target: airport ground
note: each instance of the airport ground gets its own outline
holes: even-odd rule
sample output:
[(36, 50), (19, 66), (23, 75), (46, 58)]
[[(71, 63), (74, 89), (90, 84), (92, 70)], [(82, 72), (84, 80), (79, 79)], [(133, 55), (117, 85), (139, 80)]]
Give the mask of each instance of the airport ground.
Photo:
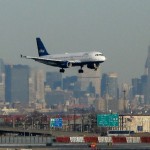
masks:
[[(4, 135), (0, 136), (0, 150), (80, 150), (91, 150), (90, 146), (89, 148), (90, 143), (57, 143), (52, 142), (51, 137), (49, 134), (49, 136), (45, 136), (45, 133), (44, 136), (26, 136), (26, 131), (23, 130), (23, 135), (21, 136)], [(113, 149), (117, 150), (130, 149), (137, 149), (141, 150), (145, 149), (146, 150), (150, 150), (150, 144), (148, 143), (119, 143), (115, 144), (101, 143), (97, 143), (97, 150), (102, 150)], [(56, 134), (54, 135), (61, 136), (59, 135), (68, 136), (81, 136), (81, 133), (74, 132), (68, 132), (56, 131), (51, 132)], [(146, 136), (150, 137), (150, 136), (148, 133), (144, 133), (142, 134), (137, 134), (136, 136), (140, 137), (142, 136)], [(91, 133), (82, 133), (85, 136), (93, 135)], [(2, 129), (6, 131), (8, 131), (12, 130), (12, 128), (8, 129)], [(31, 131), (27, 131), (31, 133), (33, 132)], [(49, 143), (50, 145), (46, 145)], [(51, 145), (51, 142), (53, 143)]]
[(132, 150), (130, 149), (135, 150), (150, 150), (150, 146), (147, 142), (147, 144), (138, 143), (140, 144), (116, 144), (112, 145), (102, 144), (98, 144), (96, 149), (93, 149), (89, 147), (89, 144), (55, 144), (49, 147), (43, 146), (37, 146), (39, 147), (33, 146), (35, 147), (29, 146), (31, 147), (25, 146), (10, 146), (6, 145), (1, 148), (0, 149), (1, 150), (80, 150), (78, 149), (87, 150)]

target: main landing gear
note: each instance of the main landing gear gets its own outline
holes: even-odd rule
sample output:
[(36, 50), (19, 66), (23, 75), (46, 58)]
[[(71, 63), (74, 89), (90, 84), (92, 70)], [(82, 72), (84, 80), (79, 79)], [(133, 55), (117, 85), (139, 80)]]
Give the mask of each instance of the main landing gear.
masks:
[(84, 72), (82, 68), (84, 66), (80, 66), (82, 67), (78, 70), (78, 73), (83, 73)]
[(79, 69), (78, 72), (79, 73), (83, 73), (84, 72), (83, 69)]
[[(83, 73), (84, 72), (82, 68), (78, 70), (78, 73)], [(61, 68), (60, 71), (60, 73), (64, 73), (65, 71), (65, 69)]]
[(60, 69), (60, 73), (64, 73), (66, 71), (63, 69), (64, 68)]

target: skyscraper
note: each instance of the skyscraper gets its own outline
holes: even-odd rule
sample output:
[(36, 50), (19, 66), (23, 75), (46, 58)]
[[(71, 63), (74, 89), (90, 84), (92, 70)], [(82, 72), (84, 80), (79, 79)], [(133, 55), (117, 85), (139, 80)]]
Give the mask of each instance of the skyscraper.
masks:
[(148, 49), (148, 54), (147, 59), (145, 65), (145, 71), (146, 69), (145, 73), (147, 76), (147, 86), (146, 84), (147, 89), (146, 87), (145, 98), (144, 97), (145, 101), (145, 104), (150, 104), (150, 45)]
[(101, 97), (103, 97), (103, 99), (106, 95), (108, 91), (108, 74), (104, 73), (102, 74), (101, 85)]
[(0, 59), (0, 84), (2, 81), (2, 75), (5, 71), (4, 63), (2, 59)]
[(142, 93), (142, 91), (141, 87), (142, 89), (141, 83), (141, 79), (135, 78), (133, 78), (132, 81), (132, 95), (134, 99), (135, 95), (142, 95), (141, 91)]
[(84, 68), (84, 72), (83, 74), (79, 74), (79, 79), (78, 77), (79, 81), (78, 82), (80, 83), (80, 87), (81, 91), (85, 91), (89, 92), (91, 88), (91, 92), (95, 92), (93, 93), (100, 96), (100, 68), (97, 69), (97, 71), (93, 70), (90, 70), (86, 68)]
[(46, 85), (50, 86), (51, 89), (54, 90), (58, 87), (59, 87), (63, 86), (61, 85), (62, 81), (62, 74), (58, 72), (47, 72), (46, 75)]
[(118, 96), (119, 98), (118, 94), (119, 96), (118, 83), (118, 78), (117, 74), (112, 72), (113, 73), (104, 74), (102, 75), (101, 86), (101, 96), (105, 99), (106, 103), (105, 106), (106, 104), (106, 112), (109, 112), (110, 109), (112, 112), (116, 112), (118, 108)]
[(0, 101), (3, 101), (4, 103), (5, 99), (5, 74), (3, 72), (0, 76), (1, 77), (0, 88)]
[(38, 70), (36, 74), (36, 99), (40, 102), (45, 102), (44, 87), (44, 71), (42, 70)]
[(29, 67), (25, 65), (6, 65), (5, 68), (5, 74), (6, 72), (5, 81), (5, 100), (8, 102), (12, 103), (18, 101), (23, 104), (28, 105), (29, 99)]
[(118, 94), (119, 96), (118, 91), (118, 78), (117, 73), (109, 73), (108, 76), (108, 84), (107, 82), (108, 86), (108, 93), (111, 98), (115, 100), (118, 100)]

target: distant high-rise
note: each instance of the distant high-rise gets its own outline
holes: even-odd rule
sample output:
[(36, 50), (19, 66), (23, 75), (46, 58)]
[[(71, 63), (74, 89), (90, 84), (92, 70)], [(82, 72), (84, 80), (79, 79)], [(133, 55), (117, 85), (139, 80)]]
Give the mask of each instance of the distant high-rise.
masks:
[(0, 59), (0, 84), (2, 81), (2, 74), (5, 73), (5, 68), (4, 63), (2, 59)]
[(142, 90), (141, 87), (142, 89), (141, 83), (141, 79), (135, 78), (133, 78), (132, 81), (132, 94), (133, 98), (137, 95), (142, 95)]
[(150, 45), (148, 49), (148, 54), (147, 59), (145, 65), (145, 71), (146, 69), (145, 73), (147, 76), (147, 86), (146, 84), (147, 89), (146, 87), (145, 98), (144, 97), (145, 101), (145, 104), (150, 104)]
[(30, 71), (29, 86), (29, 103), (31, 104), (32, 103), (36, 103), (37, 101), (36, 96), (37, 86), (37, 82), (36, 78), (37, 72), (35, 68), (31, 68)]
[(63, 86), (61, 85), (62, 81), (62, 74), (58, 72), (47, 72), (46, 75), (46, 85), (50, 86), (51, 89), (54, 90), (58, 87), (59, 87)]
[(79, 74), (78, 80), (80, 81), (78, 81), (80, 84), (80, 88), (78, 88), (82, 90), (80, 91), (85, 91), (94, 93), (95, 94), (100, 96), (100, 68), (97, 69), (97, 71), (93, 70), (90, 70), (86, 68), (84, 68), (84, 72), (83, 74)]
[(4, 103), (5, 99), (5, 74), (3, 72), (0, 76), (1, 77), (0, 88), (0, 101), (3, 101)]
[(117, 73), (111, 72), (112, 73), (104, 74), (102, 75), (101, 86), (101, 96), (104, 100), (105, 98), (106, 104), (105, 103), (106, 107), (105, 106), (106, 110), (104, 111), (109, 112), (111, 110), (112, 112), (116, 112), (118, 108), (119, 91), (118, 84), (118, 78)]
[(22, 103), (23, 104), (28, 105), (29, 101), (29, 67), (25, 65), (6, 65), (5, 68), (5, 74), (6, 72), (5, 81), (5, 100), (8, 102), (12, 103), (18, 101)]
[(118, 100), (119, 93), (118, 90), (118, 77), (116, 73), (109, 73), (108, 76), (108, 80), (107, 84), (108, 88), (108, 93), (111, 98), (115, 100)]
[(0, 58), (0, 73), (4, 73), (5, 69), (4, 63), (2, 58), (1, 60)]
[(107, 95), (105, 94), (109, 94), (107, 93), (108, 91), (108, 74), (104, 73), (102, 74), (101, 85), (101, 97), (103, 97), (103, 98)]
[(78, 80), (77, 76), (72, 76), (68, 77), (68, 76), (64, 78), (63, 81), (63, 89), (66, 90), (73, 91), (77, 89), (75, 88), (78, 88), (76, 84), (77, 84), (77, 78)]
[(39, 102), (45, 102), (44, 93), (44, 71), (42, 70), (38, 70), (36, 74), (36, 97)]

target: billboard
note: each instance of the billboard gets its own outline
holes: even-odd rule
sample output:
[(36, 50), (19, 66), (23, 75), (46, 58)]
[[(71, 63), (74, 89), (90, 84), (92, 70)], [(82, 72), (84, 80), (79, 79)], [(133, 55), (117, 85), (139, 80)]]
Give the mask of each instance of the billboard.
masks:
[(97, 117), (97, 126), (106, 127), (115, 127), (119, 126), (119, 115), (117, 114), (98, 114)]

